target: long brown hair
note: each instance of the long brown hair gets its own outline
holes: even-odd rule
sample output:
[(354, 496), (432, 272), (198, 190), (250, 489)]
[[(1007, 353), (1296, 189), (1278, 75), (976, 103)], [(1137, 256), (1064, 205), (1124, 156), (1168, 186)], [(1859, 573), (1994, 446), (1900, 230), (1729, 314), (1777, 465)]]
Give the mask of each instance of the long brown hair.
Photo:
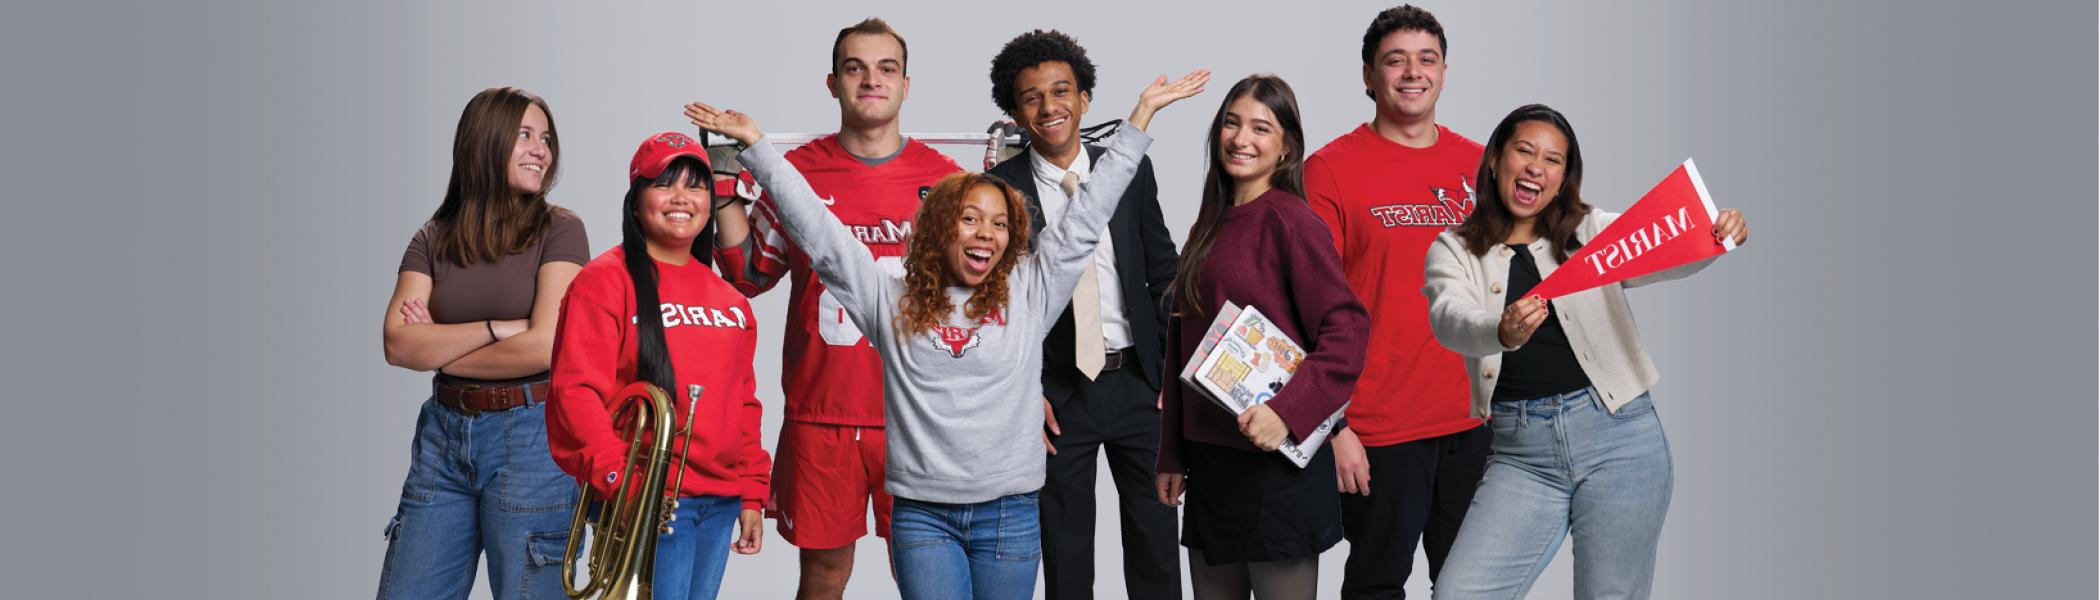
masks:
[[(536, 244), (550, 224), (554, 209), (545, 199), (555, 183), (560, 160), (559, 140), (551, 111), (540, 97), (515, 87), (495, 87), (476, 94), (463, 111), (455, 135), (451, 175), (444, 200), (431, 219), (442, 226), (435, 256), (464, 266), (483, 261), (493, 262)], [(549, 159), (540, 191), (527, 195), (517, 195), (509, 184), (508, 170), (519, 126), (529, 106), (537, 106), (548, 115)]]
[(1561, 184), (1554, 198), (1535, 218), (1534, 229), (1542, 238), (1550, 241), (1555, 262), (1565, 262), (1569, 254), (1583, 245), (1575, 236), (1581, 222), (1591, 209), (1579, 196), (1583, 165), (1575, 132), (1562, 114), (1543, 104), (1530, 104), (1514, 110), (1500, 122), (1487, 141), (1476, 177), (1477, 199), (1474, 211), (1454, 230), (1466, 243), (1467, 249), (1477, 256), (1483, 256), (1496, 245), (1505, 242), (1515, 225), (1515, 219), (1503, 202), (1494, 166), (1520, 123), (1531, 121), (1547, 123), (1557, 128), (1567, 141), (1566, 164)]
[(957, 240), (963, 202), (968, 193), (980, 186), (991, 186), (1004, 196), (1008, 215), (1008, 242), (1002, 255), (981, 284), (976, 287), (965, 307), (965, 317), (973, 323), (1008, 305), (1009, 276), (1028, 247), (1031, 228), (1026, 202), (1018, 191), (999, 178), (980, 173), (960, 172), (946, 177), (932, 188), (916, 213), (904, 261), (906, 291), (899, 299), (898, 313), (891, 324), (899, 336), (929, 330), (940, 325), (955, 308), (945, 289), (955, 283), (944, 258), (945, 250)]
[(1234, 183), (1223, 167), (1219, 138), (1229, 108), (1240, 96), (1251, 94), (1274, 114), (1285, 141), (1284, 153), (1270, 180), (1270, 185), (1303, 198), (1302, 168), (1306, 148), (1294, 94), (1287, 82), (1272, 74), (1256, 74), (1240, 80), (1226, 95), (1211, 123), (1205, 143), (1208, 167), (1197, 217), (1181, 252), (1172, 295), (1182, 311), (1188, 313), (1202, 312), (1203, 299), (1197, 285), (1203, 266), (1215, 242), (1217, 231), (1226, 211), (1233, 203)]

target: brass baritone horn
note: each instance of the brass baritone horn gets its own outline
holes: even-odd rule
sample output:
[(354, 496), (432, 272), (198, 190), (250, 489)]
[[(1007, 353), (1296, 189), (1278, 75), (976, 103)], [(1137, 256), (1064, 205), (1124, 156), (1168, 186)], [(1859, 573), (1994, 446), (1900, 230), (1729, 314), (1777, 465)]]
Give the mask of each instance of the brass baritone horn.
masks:
[[(574, 511), (562, 564), (562, 580), (569, 599), (601, 599), (646, 600), (652, 598), (653, 565), (658, 534), (671, 534), (670, 522), (675, 515), (677, 490), (682, 489), (683, 465), (690, 442), (692, 420), (703, 386), (689, 385), (689, 403), (686, 422), (680, 436), (670, 429), (674, 406), (664, 390), (648, 382), (634, 382), (620, 390), (610, 412), (616, 428), (631, 444), (622, 470), (625, 478), (611, 498), (599, 498), (590, 485), (582, 485)], [(579, 547), (587, 521), (591, 526), (591, 546), (586, 561), (588, 582), (581, 589), (573, 587)], [(670, 468), (678, 467), (678, 476), (667, 496), (664, 484)], [(671, 456), (671, 441), (674, 435), (683, 439), (674, 462)], [(631, 412), (630, 427), (620, 429), (621, 417)], [(594, 519), (589, 517), (593, 503), (600, 503)]]

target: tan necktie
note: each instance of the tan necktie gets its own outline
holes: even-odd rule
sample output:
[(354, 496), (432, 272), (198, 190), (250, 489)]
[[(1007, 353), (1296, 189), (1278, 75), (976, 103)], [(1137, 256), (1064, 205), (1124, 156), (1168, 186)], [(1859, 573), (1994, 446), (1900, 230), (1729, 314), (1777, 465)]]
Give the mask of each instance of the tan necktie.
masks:
[[(1091, 251), (1086, 259), (1087, 265), (1074, 290), (1071, 302), (1074, 319), (1075, 351), (1075, 365), (1090, 380), (1095, 380), (1105, 365), (1105, 352), (1101, 320), (1098, 278), (1095, 259)], [(1073, 218), (1080, 183), (1079, 176), (1067, 170), (1059, 184), (1070, 200), (1067, 204), (1065, 218)]]

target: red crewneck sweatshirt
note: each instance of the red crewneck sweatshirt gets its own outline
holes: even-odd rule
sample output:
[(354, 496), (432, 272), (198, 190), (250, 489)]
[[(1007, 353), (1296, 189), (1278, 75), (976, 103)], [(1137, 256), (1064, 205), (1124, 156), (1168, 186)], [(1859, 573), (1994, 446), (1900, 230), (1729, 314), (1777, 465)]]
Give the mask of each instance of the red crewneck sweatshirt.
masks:
[(1427, 253), (1438, 234), (1461, 223), (1473, 210), (1482, 145), (1439, 125), (1437, 142), (1426, 148), (1406, 147), (1381, 136), (1367, 124), (1330, 142), (1305, 161), (1304, 183), (1310, 208), (1328, 225), (1350, 286), (1370, 314), (1368, 352), (1346, 414), (1348, 426), (1366, 446), (1384, 446), (1456, 433), (1478, 426), (1482, 421), (1471, 414), (1470, 389), (1462, 357), (1439, 344), (1429, 326), (1428, 303), (1422, 291)]
[[(694, 413), (681, 496), (709, 495), (742, 498), (744, 508), (761, 509), (769, 491), (770, 457), (760, 444), (761, 403), (756, 398), (752, 363), (757, 337), (754, 315), (745, 296), (696, 259), (680, 266), (656, 261), (660, 309), (640, 316), (661, 321), (678, 389), (665, 390), (674, 401), (674, 429), (686, 423), (689, 385), (705, 386)], [(554, 461), (568, 473), (608, 496), (628, 474), (621, 471), (630, 444), (616, 435), (609, 411), (611, 396), (636, 379), (637, 351), (634, 288), (624, 266), (625, 251), (617, 246), (593, 259), (578, 273), (563, 299), (552, 361), (552, 397), (547, 404), (548, 442)], [(683, 442), (673, 440), (674, 454)], [(676, 470), (667, 481), (676, 481)]]

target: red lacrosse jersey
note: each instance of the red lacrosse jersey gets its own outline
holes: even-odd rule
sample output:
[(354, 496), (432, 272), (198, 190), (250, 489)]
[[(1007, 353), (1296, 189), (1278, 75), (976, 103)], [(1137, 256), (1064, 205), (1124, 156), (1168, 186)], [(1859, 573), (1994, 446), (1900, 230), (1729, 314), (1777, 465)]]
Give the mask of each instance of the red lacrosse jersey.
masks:
[[(752, 203), (750, 223), (754, 255), (746, 257), (742, 248), (718, 249), (717, 258), (725, 279), (750, 298), (776, 285), (784, 273), (792, 280), (784, 345), (782, 384), (785, 395), (784, 420), (850, 426), (883, 426), (883, 386), (880, 357), (810, 268), (808, 259), (787, 235), (769, 194)], [(883, 271), (902, 278), (902, 261), (914, 216), (924, 195), (944, 177), (963, 170), (952, 160), (921, 142), (908, 140), (898, 155), (874, 166), (848, 153), (834, 134), (796, 148), (785, 155), (832, 211), (869, 250)]]

